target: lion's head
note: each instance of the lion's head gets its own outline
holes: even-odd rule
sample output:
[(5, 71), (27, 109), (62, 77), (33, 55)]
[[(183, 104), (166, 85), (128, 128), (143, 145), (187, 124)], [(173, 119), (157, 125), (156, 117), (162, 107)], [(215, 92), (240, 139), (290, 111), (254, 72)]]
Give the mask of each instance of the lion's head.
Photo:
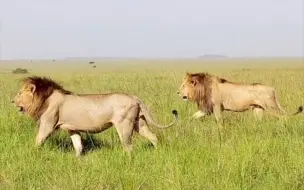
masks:
[(71, 92), (66, 90), (61, 86), (54, 81), (48, 78), (44, 77), (32, 76), (33, 77), (28, 77), (23, 79), (22, 82), (22, 86), (21, 88), (15, 97), (14, 97), (12, 102), (18, 107), (20, 111), (25, 113), (31, 117), (38, 119), (47, 107), (47, 103), (46, 101), (53, 93), (56, 90), (64, 94), (71, 94)]
[(210, 76), (208, 74), (202, 73), (196, 73), (192, 74), (187, 72), (183, 79), (182, 83), (179, 89), (178, 93), (184, 100), (188, 100), (195, 101), (201, 96), (204, 96), (205, 94), (205, 87), (207, 87), (211, 86)]
[[(212, 94), (212, 90), (213, 76), (207, 73), (187, 73), (184, 77), (181, 85), (178, 92), (177, 92), (184, 100), (188, 100), (196, 102), (198, 107), (202, 110), (203, 108), (206, 113), (211, 113), (213, 110)], [(226, 80), (221, 78), (217, 78), (217, 81), (221, 83), (227, 82)]]

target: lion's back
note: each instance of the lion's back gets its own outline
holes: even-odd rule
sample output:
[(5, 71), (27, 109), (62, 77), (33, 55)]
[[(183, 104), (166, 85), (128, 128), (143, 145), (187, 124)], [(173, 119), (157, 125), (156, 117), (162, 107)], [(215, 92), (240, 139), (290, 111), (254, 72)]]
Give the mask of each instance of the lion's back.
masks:
[(266, 100), (270, 98), (273, 98), (274, 90), (274, 88), (270, 86), (265, 85), (258, 83), (252, 84), (248, 84), (228, 83), (224, 83), (226, 84), (222, 84), (225, 86), (221, 92), (222, 95), (231, 96), (235, 98), (245, 99), (249, 99), (253, 100), (258, 99), (262, 99)]
[(111, 106), (111, 107), (115, 106), (133, 104), (137, 103), (138, 98), (134, 95), (125, 93), (121, 93), (113, 92), (115, 93), (95, 94), (88, 94), (70, 95), (66, 96), (68, 101), (70, 102), (70, 105), (81, 105), (86, 107), (89, 106), (97, 106), (95, 105), (101, 106), (105, 105), (106, 106)]

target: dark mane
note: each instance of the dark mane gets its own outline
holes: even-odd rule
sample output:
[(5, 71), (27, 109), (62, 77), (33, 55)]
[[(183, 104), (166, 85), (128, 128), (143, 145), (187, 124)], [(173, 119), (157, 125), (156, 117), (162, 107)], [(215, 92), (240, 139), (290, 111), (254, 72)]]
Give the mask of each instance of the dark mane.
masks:
[(47, 98), (48, 98), (52, 95), (55, 90), (60, 92), (61, 93), (66, 95), (68, 94), (72, 94), (72, 92), (64, 89), (63, 87), (56, 82), (51, 79), (46, 77), (32, 76), (23, 79), (23, 84), (25, 85), (29, 85), (31, 84), (35, 86), (34, 97), (33, 107), (30, 111), (30, 115), (35, 118), (39, 118), (48, 106), (46, 102)]
[(69, 91), (64, 89), (63, 87), (53, 80), (49, 78), (45, 77), (33, 76), (32, 77), (28, 77), (23, 80), (25, 83), (32, 84), (36, 86), (35, 93), (39, 96), (46, 98), (47, 98), (56, 90), (57, 90), (61, 93), (66, 94), (71, 94), (73, 93)]
[[(196, 85), (193, 98), (194, 100), (197, 104), (198, 108), (203, 110), (206, 114), (211, 114), (213, 111), (212, 92), (212, 85), (214, 76), (213, 76), (208, 73), (192, 73), (194, 74), (189, 74), (189, 76), (191, 79), (191, 80), (195, 81)], [(228, 83), (230, 82), (222, 78), (216, 77), (217, 81), (220, 83)]]

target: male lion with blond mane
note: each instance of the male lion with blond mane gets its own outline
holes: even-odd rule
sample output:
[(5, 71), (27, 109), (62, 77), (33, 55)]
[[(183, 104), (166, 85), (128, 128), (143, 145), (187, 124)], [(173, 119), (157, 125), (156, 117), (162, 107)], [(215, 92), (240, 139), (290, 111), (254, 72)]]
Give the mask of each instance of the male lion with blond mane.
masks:
[(80, 132), (99, 133), (109, 128), (114, 125), (117, 131), (125, 152), (130, 152), (132, 149), (131, 140), (133, 132), (136, 131), (142, 136), (146, 138), (156, 147), (157, 143), (157, 138), (155, 134), (151, 132), (148, 126), (147, 121), (159, 128), (167, 128), (175, 124), (178, 118), (178, 114), (176, 110), (172, 111), (175, 119), (172, 123), (166, 126), (162, 126), (155, 122), (151, 116), (147, 108), (136, 95), (121, 93), (95, 94), (75, 94), (65, 89), (50, 78), (34, 76), (23, 79), (21, 88), (19, 92), (14, 98), (12, 102), (23, 112), (30, 117), (36, 120), (38, 125), (38, 132), (36, 138), (36, 146), (39, 147), (49, 136), (54, 131), (59, 128), (68, 131), (72, 141), (77, 157), (81, 155), (83, 148), (81, 140)]
[[(263, 111), (273, 111), (273, 113), (278, 113), (282, 115), (288, 115), (281, 107), (276, 98), (276, 92), (273, 87), (264, 85), (258, 83), (250, 84), (233, 83), (208, 73), (186, 73), (179, 90), (177, 93), (185, 100), (189, 100), (195, 102), (197, 105), (199, 110), (193, 116), (193, 118), (199, 118), (212, 113), (214, 114), (217, 121), (218, 122), (222, 123), (221, 111), (243, 112), (250, 109), (254, 111), (256, 117), (258, 117), (261, 121)], [(300, 106), (297, 112), (290, 115), (295, 115), (303, 111), (303, 107)]]

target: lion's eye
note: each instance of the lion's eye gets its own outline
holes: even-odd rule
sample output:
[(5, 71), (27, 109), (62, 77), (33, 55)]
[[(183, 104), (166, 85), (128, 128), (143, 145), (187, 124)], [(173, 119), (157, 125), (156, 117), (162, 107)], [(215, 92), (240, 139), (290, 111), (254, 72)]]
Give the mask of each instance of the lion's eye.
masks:
[(194, 84), (194, 81), (193, 80), (189, 81), (192, 83), (190, 84)]

